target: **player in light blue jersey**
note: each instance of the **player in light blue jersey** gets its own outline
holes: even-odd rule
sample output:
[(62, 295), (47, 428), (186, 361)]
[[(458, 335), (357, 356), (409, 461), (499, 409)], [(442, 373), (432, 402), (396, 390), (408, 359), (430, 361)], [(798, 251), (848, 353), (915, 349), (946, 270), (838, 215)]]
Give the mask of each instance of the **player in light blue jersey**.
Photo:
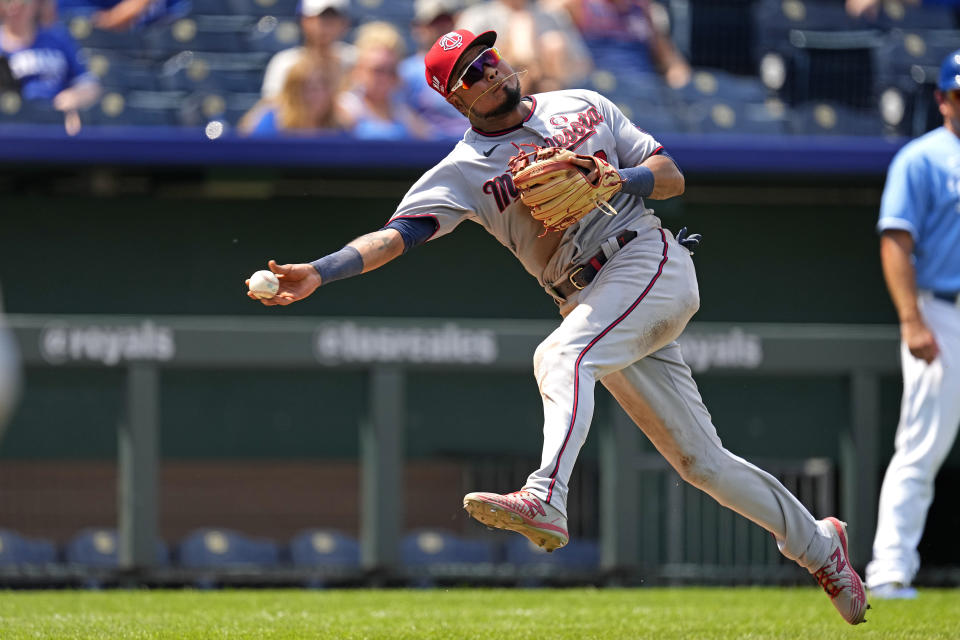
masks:
[(945, 124), (904, 146), (891, 163), (882, 200), (878, 229), (881, 233), (881, 256), (885, 279), (900, 320), (904, 391), (894, 453), (882, 484), (873, 559), (867, 568), (867, 584), (876, 598), (916, 598), (912, 583), (920, 564), (918, 548), (932, 497), (935, 476), (954, 443), (960, 424), (960, 49), (943, 61), (936, 96)]

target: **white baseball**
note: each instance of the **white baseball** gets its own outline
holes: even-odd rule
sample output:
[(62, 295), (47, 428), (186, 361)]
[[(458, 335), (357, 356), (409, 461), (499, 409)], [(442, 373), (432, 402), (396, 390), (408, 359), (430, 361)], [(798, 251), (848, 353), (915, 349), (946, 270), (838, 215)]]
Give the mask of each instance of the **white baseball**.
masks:
[(276, 275), (268, 270), (259, 270), (250, 276), (249, 281), (249, 289), (257, 298), (272, 298), (277, 292), (279, 288), (279, 281)]

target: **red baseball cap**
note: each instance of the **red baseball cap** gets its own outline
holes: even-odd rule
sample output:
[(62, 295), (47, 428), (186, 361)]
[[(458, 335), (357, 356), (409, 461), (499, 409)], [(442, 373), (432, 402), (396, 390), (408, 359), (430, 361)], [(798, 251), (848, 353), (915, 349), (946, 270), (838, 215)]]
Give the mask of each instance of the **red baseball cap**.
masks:
[(427, 84), (443, 96), (447, 97), (450, 77), (453, 70), (463, 53), (476, 43), (480, 43), (490, 47), (494, 46), (497, 36), (496, 31), (488, 31), (475, 36), (470, 30), (460, 29), (448, 33), (439, 38), (427, 53), (425, 57), (425, 76)]

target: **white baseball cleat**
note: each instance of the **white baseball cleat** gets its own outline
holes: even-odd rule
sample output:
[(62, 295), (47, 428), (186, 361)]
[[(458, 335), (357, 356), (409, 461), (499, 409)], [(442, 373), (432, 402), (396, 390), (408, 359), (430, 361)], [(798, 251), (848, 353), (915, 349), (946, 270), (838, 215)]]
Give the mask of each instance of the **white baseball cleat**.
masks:
[(528, 491), (521, 490), (504, 495), (484, 492), (475, 492), (467, 494), (463, 501), (464, 508), (473, 518), (490, 527), (515, 531), (523, 535), (540, 547), (549, 552), (564, 546), (568, 541), (567, 518), (558, 510)]
[(825, 564), (813, 574), (840, 614), (849, 624), (854, 625), (865, 622), (865, 614), (868, 606), (863, 582), (851, 565), (848, 550), (846, 531), (846, 524), (833, 517), (829, 517), (819, 522), (820, 529), (832, 537), (832, 551)]

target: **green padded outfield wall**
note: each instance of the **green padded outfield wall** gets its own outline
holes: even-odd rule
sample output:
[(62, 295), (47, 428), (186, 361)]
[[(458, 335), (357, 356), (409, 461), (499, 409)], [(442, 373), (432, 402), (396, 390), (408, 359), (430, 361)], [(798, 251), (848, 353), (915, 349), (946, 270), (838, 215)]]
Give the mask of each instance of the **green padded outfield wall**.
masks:
[[(186, 198), (164, 194), (126, 196), (50, 195), (37, 187), (0, 193), (0, 275), (9, 312), (36, 314), (174, 314), (347, 316), (362, 315), (556, 319), (555, 305), (502, 247), (472, 222), (374, 273), (322, 289), (312, 299), (285, 309), (265, 309), (245, 298), (243, 279), (272, 256), (280, 261), (306, 261), (340, 248), (347, 240), (379, 227), (389, 216), (399, 194), (377, 197)], [(675, 231), (685, 224), (706, 237), (696, 256), (703, 304), (697, 319), (719, 321), (890, 323), (895, 319), (881, 280), (871, 194), (879, 197), (879, 184), (866, 185), (867, 196), (845, 203), (842, 188), (818, 192), (808, 185), (785, 185), (783, 199), (803, 195), (804, 204), (780, 204), (777, 185), (765, 186), (768, 202), (738, 203), (750, 187), (689, 189), (689, 197), (660, 206), (665, 225)], [(365, 401), (361, 374), (250, 372), (168, 372), (163, 375), (162, 450), (167, 457), (354, 457), (357, 452), (356, 424), (363, 414)], [(419, 374), (410, 379), (408, 454), (415, 457), (478, 451), (539, 452), (541, 427), (540, 405), (532, 375), (466, 375), (456, 377)], [(699, 381), (725, 442), (741, 455), (837, 455), (837, 433), (847, 422), (846, 386), (840, 379), (703, 378)], [(122, 398), (119, 372), (29, 371), (26, 396), (0, 450), (0, 458), (112, 458), (116, 451), (115, 428)], [(884, 442), (891, 442), (898, 401), (898, 380), (885, 381)], [(285, 397), (283, 403), (252, 403), (254, 386), (267, 398)]]

